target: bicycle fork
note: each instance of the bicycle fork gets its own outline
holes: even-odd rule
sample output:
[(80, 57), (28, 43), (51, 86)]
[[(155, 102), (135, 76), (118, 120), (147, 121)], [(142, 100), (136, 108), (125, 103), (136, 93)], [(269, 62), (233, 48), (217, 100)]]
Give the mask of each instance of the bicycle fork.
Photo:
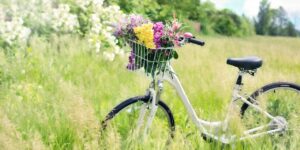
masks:
[[(155, 89), (155, 82), (153, 81), (149, 89), (147, 90), (149, 90), (150, 98), (151, 98), (148, 103), (144, 103), (141, 109), (137, 123), (137, 131), (140, 132), (141, 128), (144, 124), (144, 120), (146, 124), (144, 125), (143, 137), (145, 137), (146, 136), (151, 126), (156, 113), (158, 107), (158, 103), (160, 98), (160, 96), (163, 90), (163, 82), (162, 80), (158, 80), (157, 85), (157, 92)], [(147, 116), (147, 111), (150, 107), (150, 112)], [(145, 119), (146, 117), (146, 121)]]

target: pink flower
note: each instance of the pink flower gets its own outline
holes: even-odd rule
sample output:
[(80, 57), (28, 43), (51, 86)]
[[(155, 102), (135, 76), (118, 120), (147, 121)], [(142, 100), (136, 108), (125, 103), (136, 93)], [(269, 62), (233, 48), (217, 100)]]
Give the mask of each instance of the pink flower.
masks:
[(174, 40), (174, 44), (177, 46), (180, 46), (180, 40), (179, 42), (180, 34), (178, 32), (175, 36)]
[(176, 20), (174, 20), (172, 25), (172, 29), (174, 32), (178, 30), (181, 26), (180, 22), (179, 24)]
[(187, 38), (192, 38), (193, 37), (192, 33), (188, 32), (186, 32), (185, 34), (184, 32), (184, 37)]
[(177, 46), (180, 46), (180, 42), (178, 40), (174, 40), (174, 44)]
[(168, 34), (169, 37), (173, 37), (174, 35), (172, 31), (169, 31)]

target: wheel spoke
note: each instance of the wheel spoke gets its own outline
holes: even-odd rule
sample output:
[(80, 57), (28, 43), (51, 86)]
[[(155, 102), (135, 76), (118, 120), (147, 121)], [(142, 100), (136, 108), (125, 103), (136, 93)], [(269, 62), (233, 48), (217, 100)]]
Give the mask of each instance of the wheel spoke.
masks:
[[(114, 117), (106, 121), (107, 126), (105, 130), (106, 135), (112, 135), (120, 140), (122, 144), (126, 146), (130, 145), (134, 141), (140, 141), (143, 134), (146, 128), (147, 122), (150, 115), (150, 112), (147, 105), (144, 101), (137, 100), (127, 105), (125, 101), (119, 105), (120, 107), (117, 106), (118, 109), (114, 115)], [(158, 138), (161, 140), (168, 140), (171, 136), (171, 132), (174, 128), (174, 120), (170, 110), (163, 102), (159, 101), (157, 109), (155, 114), (151, 121), (151, 125), (149, 125), (147, 134), (147, 138), (153, 139)]]
[[(270, 114), (276, 118), (271, 120), (249, 106), (244, 112), (243, 118), (242, 120), (244, 124), (246, 129), (249, 129), (261, 126), (264, 124), (269, 124), (271, 125), (264, 130), (266, 131), (270, 130), (283, 129), (278, 132), (270, 134), (273, 135), (263, 139), (265, 142), (269, 142), (276, 147), (285, 147), (291, 145), (291, 147), (299, 146), (297, 140), (299, 141), (300, 121), (300, 92), (295, 89), (291, 90), (291, 87), (284, 88), (281, 86), (276, 87), (272, 87), (273, 89), (268, 90), (264, 89), (265, 91), (253, 98), (258, 102), (258, 106), (266, 111)], [(267, 140), (268, 138), (273, 140)]]

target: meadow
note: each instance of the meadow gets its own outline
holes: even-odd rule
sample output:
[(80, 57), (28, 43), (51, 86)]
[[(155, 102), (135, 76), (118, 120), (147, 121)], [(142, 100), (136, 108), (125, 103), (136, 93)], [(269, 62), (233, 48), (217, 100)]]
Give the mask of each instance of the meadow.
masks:
[[(1, 49), (0, 58), (0, 149), (127, 149), (166, 149), (213, 149), (220, 146), (215, 143), (208, 143), (203, 140), (194, 126), (188, 118), (186, 111), (174, 90), (167, 85), (163, 98), (174, 113), (176, 126), (176, 137), (167, 148), (161, 140), (151, 140), (133, 143), (128, 147), (122, 147), (119, 140), (111, 138), (107, 140), (100, 137), (99, 130), (100, 122), (111, 109), (123, 100), (130, 97), (144, 94), (150, 80), (141, 73), (132, 72), (125, 69), (128, 60), (127, 56), (119, 56), (112, 62), (104, 60), (102, 56), (94, 51), (89, 50), (87, 42), (76, 36), (66, 35), (59, 38), (53, 37), (49, 39), (38, 37), (31, 37), (30, 46), (26, 51), (17, 51), (15, 56), (7, 57)], [(276, 81), (288, 81), (300, 84), (300, 38), (264, 37), (257, 36), (240, 38), (219, 36), (215, 37), (205, 36), (198, 37), (206, 41), (206, 46), (201, 47), (190, 44), (178, 49), (179, 59), (172, 61), (173, 66), (177, 73), (198, 115), (202, 118), (209, 120), (218, 120), (223, 118), (226, 113), (237, 74), (237, 69), (226, 64), (226, 58), (254, 55), (261, 57), (264, 61), (262, 66), (254, 77), (248, 75), (245, 79), (245, 92), (250, 93), (256, 89), (268, 83)], [(238, 143), (234, 146), (238, 149), (272, 149), (274, 145), (270, 137), (264, 137), (242, 143)]]

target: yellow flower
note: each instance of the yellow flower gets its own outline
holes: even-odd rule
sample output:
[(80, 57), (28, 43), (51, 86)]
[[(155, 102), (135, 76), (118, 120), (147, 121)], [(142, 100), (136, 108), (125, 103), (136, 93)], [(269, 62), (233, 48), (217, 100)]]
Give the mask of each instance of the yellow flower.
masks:
[(147, 23), (149, 24), (143, 24), (142, 26), (136, 27), (135, 26), (134, 31), (137, 37), (139, 42), (144, 44), (147, 48), (154, 49), (155, 49), (156, 46), (155, 45), (153, 41), (154, 37), (154, 34), (152, 28), (153, 28), (153, 24), (151, 23)]

